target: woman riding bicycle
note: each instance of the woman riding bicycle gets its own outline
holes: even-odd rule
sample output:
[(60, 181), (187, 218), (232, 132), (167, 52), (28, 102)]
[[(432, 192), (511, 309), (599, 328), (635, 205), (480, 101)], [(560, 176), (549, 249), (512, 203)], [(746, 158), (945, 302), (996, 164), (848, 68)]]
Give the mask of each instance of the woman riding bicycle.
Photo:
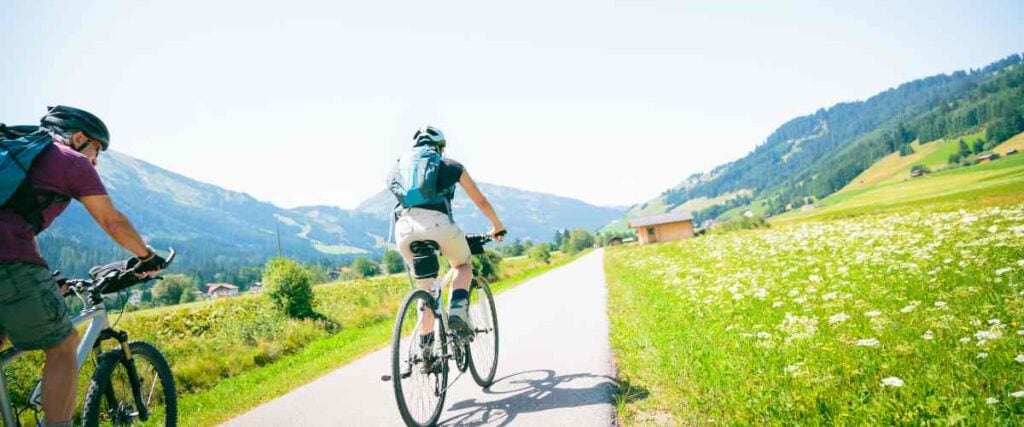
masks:
[[(460, 184), (468, 196), (493, 225), (487, 233), (500, 242), (505, 228), (493, 208), (462, 164), (454, 160), (442, 157), (446, 144), (444, 134), (434, 127), (424, 126), (413, 135), (414, 146), (398, 160), (389, 179), (389, 188), (397, 198), (395, 233), (397, 246), (408, 268), (415, 272), (418, 288), (429, 289), (433, 278), (437, 275), (436, 260), (433, 256), (433, 269), (429, 260), (416, 260), (411, 244), (418, 241), (434, 241), (455, 271), (450, 301), (449, 324), (455, 333), (462, 336), (473, 334), (467, 311), (470, 285), (473, 277), (470, 249), (464, 234), (453, 221), (451, 204), (456, 184)], [(421, 344), (428, 345), (433, 341), (433, 317), (427, 315), (421, 326)]]

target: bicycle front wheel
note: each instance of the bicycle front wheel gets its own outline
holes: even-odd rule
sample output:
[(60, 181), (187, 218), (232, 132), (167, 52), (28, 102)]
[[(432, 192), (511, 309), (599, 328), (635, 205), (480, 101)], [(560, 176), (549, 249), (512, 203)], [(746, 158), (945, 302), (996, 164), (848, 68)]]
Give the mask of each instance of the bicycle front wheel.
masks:
[[(446, 332), (441, 319), (433, 319), (433, 328), (425, 328), (423, 322), (433, 317), (432, 310), (434, 299), (427, 291), (417, 290), (408, 295), (401, 306), (394, 326), (392, 342), (392, 380), (398, 409), (405, 423), (410, 426), (432, 426), (436, 424), (442, 412), (448, 381), (448, 349)], [(434, 334), (433, 344), (426, 346), (421, 346), (421, 334), (426, 331)]]
[(498, 322), (493, 295), (485, 280), (476, 276), (470, 295), (470, 304), (469, 311), (472, 324), (475, 330), (474, 338), (470, 346), (470, 370), (475, 382), (482, 387), (489, 387), (493, 382), (498, 361), (499, 339)]
[(172, 374), (167, 362), (160, 352), (151, 344), (139, 341), (133, 341), (128, 344), (133, 358), (128, 360), (120, 349), (107, 352), (100, 356), (88, 388), (83, 407), (83, 425), (89, 427), (104, 425), (125, 426), (136, 425), (177, 426), (177, 398)]

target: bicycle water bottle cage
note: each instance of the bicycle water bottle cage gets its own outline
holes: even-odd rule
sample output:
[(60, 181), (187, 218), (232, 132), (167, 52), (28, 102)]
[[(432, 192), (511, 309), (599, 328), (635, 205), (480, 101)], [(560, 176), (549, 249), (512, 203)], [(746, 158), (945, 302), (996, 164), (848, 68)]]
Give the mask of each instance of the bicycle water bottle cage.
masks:
[(437, 253), (439, 246), (436, 241), (428, 240), (415, 241), (410, 244), (410, 249), (413, 254), (413, 266), (414, 274), (417, 279), (430, 279), (438, 277), (439, 267)]

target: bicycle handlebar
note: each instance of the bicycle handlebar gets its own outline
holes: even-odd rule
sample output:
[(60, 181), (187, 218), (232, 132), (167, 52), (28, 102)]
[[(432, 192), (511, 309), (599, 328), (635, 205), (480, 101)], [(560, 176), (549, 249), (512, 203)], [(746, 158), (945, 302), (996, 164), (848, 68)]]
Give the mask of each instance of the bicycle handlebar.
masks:
[[(493, 237), (485, 233), (480, 234), (467, 234), (466, 239), (472, 255), (478, 255), (484, 253), (484, 245), (495, 240)], [(494, 235), (501, 238), (507, 234), (507, 230), (503, 230)]]
[[(139, 265), (138, 258), (133, 258), (91, 268), (89, 273), (92, 278), (86, 279), (65, 279), (59, 277), (60, 271), (54, 272), (54, 276), (58, 277), (57, 281), (60, 286), (68, 285), (64, 293), (65, 296), (74, 293), (89, 293), (97, 296), (117, 292), (128, 288), (132, 286), (154, 280), (159, 280), (160, 276), (140, 276), (140, 272), (135, 269)], [(169, 254), (166, 260), (164, 268), (171, 265), (176, 255), (174, 248), (169, 248)]]

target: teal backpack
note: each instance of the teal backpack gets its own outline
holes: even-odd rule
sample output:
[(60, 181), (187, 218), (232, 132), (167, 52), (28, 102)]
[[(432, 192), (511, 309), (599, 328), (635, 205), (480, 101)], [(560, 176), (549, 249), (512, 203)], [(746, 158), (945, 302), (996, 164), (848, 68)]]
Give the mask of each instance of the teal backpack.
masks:
[(399, 158), (388, 179), (388, 188), (399, 201), (400, 207), (407, 208), (427, 205), (448, 204), (448, 192), (438, 191), (437, 183), (442, 160), (441, 154), (431, 146), (422, 145), (414, 147)]
[(25, 217), (36, 233), (40, 232), (42, 220), (41, 212), (52, 203), (68, 199), (53, 192), (37, 191), (28, 186), (27, 174), (37, 156), (53, 143), (52, 137), (35, 126), (16, 126), (10, 127), (0, 124), (0, 207), (12, 210)]

